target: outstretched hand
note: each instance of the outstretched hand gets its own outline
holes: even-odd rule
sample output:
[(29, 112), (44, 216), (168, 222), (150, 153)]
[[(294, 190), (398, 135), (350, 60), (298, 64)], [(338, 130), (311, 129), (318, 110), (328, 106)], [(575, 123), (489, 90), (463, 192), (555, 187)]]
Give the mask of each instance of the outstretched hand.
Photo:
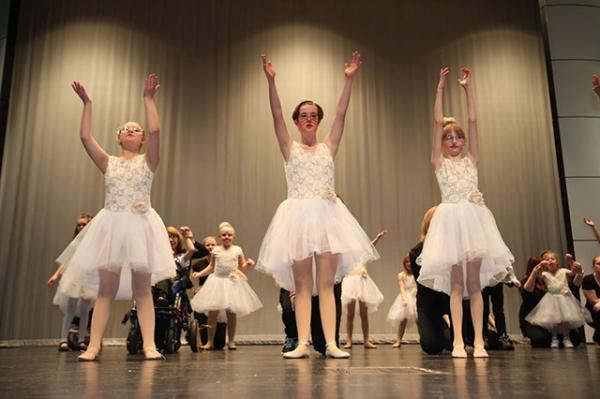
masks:
[(86, 92), (85, 87), (77, 81), (75, 81), (71, 84), (73, 89), (80, 98), (84, 104), (90, 103), (91, 101), (87, 93)]
[(55, 285), (58, 281), (60, 277), (55, 274), (53, 274), (49, 279), (47, 283), (48, 287), (51, 287)]
[(600, 78), (598, 75), (594, 74), (592, 76), (592, 89), (600, 98)]
[(580, 274), (582, 273), (583, 269), (581, 264), (575, 260), (571, 254), (567, 253), (566, 255), (565, 253), (565, 259), (566, 257), (569, 267), (569, 269), (574, 272)]
[(267, 59), (267, 56), (264, 52), (261, 56), (262, 61), (263, 65), (263, 69), (267, 79), (271, 81), (275, 79), (276, 74), (271, 61)]
[(585, 224), (590, 227), (594, 228), (595, 226), (595, 225), (594, 221), (590, 219), (585, 218), (583, 219)]
[(245, 261), (244, 268), (249, 268), (254, 266), (255, 264), (254, 260), (253, 260), (250, 258), (249, 258)]
[(357, 51), (353, 51), (350, 63), (346, 63), (345, 66), (344, 73), (347, 78), (353, 78), (356, 73), (360, 68), (362, 64), (362, 58), (359, 52)]
[(387, 234), (389, 230), (385, 229), (383, 230), (377, 234), (376, 238), (380, 238)]
[(158, 75), (157, 75), (153, 73), (149, 74), (145, 80), (144, 85), (144, 97), (149, 98), (153, 98), (154, 96), (158, 91), (160, 87), (158, 76)]
[(458, 83), (464, 88), (466, 88), (470, 85), (470, 81), (471, 71), (470, 69), (466, 67), (462, 67), (461, 70), (463, 74), (462, 78), (458, 79)]
[(441, 67), (439, 74), (439, 78), (438, 89), (444, 89), (447, 75), (448, 75), (449, 71), (450, 71), (448, 67), (443, 67), (442, 69)]

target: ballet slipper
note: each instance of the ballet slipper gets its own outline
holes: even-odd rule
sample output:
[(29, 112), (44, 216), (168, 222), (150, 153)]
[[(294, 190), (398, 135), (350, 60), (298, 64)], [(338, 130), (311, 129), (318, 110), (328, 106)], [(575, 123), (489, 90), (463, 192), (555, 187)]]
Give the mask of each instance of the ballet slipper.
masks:
[(376, 345), (369, 340), (367, 340), (366, 342), (365, 340), (364, 347), (367, 349), (376, 349), (377, 347)]
[(488, 354), (483, 345), (475, 345), (474, 348), (473, 357), (476, 358), (488, 358)]
[(310, 351), (306, 342), (299, 342), (295, 350), (283, 353), (283, 358), (288, 359), (298, 359), (305, 358), (310, 356)]
[(350, 354), (338, 348), (335, 342), (332, 342), (327, 344), (326, 349), (326, 354), (325, 352), (326, 357), (337, 359), (346, 359), (350, 357)]
[(237, 350), (237, 347), (235, 342), (231, 342), (226, 346), (228, 346), (228, 350)]
[(464, 345), (454, 345), (454, 347), (452, 351), (452, 357), (455, 358), (467, 358), (467, 353), (465, 350)]
[(208, 343), (202, 346), (201, 347), (202, 350), (209, 351), (214, 349), (214, 346), (212, 344), (208, 344)]
[(401, 346), (401, 341), (396, 341), (392, 346), (392, 348), (400, 348)]
[(88, 346), (87, 350), (79, 356), (78, 357), (78, 361), (85, 362), (87, 362), (96, 361), (100, 352), (100, 349), (95, 347), (89, 346)]
[(352, 343), (353, 342), (349, 341), (342, 347), (345, 349), (351, 349), (352, 347)]
[(145, 360), (150, 361), (165, 360), (165, 357), (157, 351), (156, 347), (146, 347), (148, 348), (143, 348), (143, 349)]

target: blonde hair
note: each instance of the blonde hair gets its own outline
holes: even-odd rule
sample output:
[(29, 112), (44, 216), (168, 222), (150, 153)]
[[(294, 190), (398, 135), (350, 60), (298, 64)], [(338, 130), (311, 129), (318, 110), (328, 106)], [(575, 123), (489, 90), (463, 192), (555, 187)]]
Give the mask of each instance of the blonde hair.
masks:
[(228, 228), (232, 230), (235, 234), (235, 228), (228, 222), (221, 222), (218, 227), (218, 231), (220, 232), (225, 229)]
[(206, 245), (206, 242), (211, 239), (215, 241), (216, 243), (217, 241), (216, 237), (212, 236), (207, 236), (202, 239), (202, 244), (205, 245)]
[(420, 241), (424, 241), (428, 231), (430, 224), (432, 218), (434, 213), (438, 206), (434, 206), (429, 209), (428, 209), (424, 215), (422, 222), (421, 228)]

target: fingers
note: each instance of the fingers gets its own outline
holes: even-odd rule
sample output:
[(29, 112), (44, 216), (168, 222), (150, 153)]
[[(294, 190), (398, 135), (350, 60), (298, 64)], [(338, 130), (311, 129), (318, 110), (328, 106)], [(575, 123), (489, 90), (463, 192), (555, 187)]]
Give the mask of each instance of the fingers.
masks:
[(444, 67), (440, 69), (440, 78), (445, 78), (448, 74), (450, 70), (449, 67)]
[(570, 267), (573, 266), (574, 262), (574, 259), (572, 255), (568, 253), (566, 255), (565, 253), (565, 258), (566, 258), (568, 263)]

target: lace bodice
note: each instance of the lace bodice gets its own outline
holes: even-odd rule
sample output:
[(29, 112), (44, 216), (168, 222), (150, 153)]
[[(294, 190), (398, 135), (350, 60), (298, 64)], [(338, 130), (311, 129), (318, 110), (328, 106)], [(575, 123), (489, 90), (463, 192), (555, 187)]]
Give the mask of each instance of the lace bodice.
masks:
[(569, 295), (571, 292), (569, 288), (567, 277), (568, 270), (564, 268), (560, 268), (554, 275), (546, 271), (542, 272), (542, 276), (546, 284), (547, 289), (549, 293), (556, 295), (562, 294), (563, 295)]
[(412, 295), (416, 295), (417, 285), (416, 287), (416, 282), (413, 275), (408, 275), (403, 271), (399, 273), (399, 277), (402, 281), (404, 285), (405, 289), (407, 293)]
[(438, 183), (441, 193), (443, 203), (457, 203), (464, 200), (467, 200), (477, 204), (484, 204), (482, 193), (478, 190), (478, 173), (476, 168), (469, 157), (465, 157), (460, 160), (452, 160), (444, 158), (442, 164), (435, 172)]
[(151, 207), (150, 196), (151, 189), (154, 173), (149, 169), (144, 155), (140, 155), (128, 160), (123, 160), (113, 156), (109, 156), (108, 165), (104, 175), (105, 177), (105, 209), (113, 211), (125, 211), (137, 213), (144, 213)]
[(289, 158), (285, 164), (285, 170), (288, 189), (288, 198), (305, 199), (320, 197), (328, 200), (332, 202), (336, 200), (334, 177), (334, 163), (330, 152), (327, 146), (323, 143), (318, 144), (314, 150), (309, 150), (302, 148), (300, 144), (294, 141), (291, 148)]
[(213, 249), (212, 253), (215, 258), (214, 272), (215, 276), (220, 277), (229, 277), (231, 273), (237, 272), (239, 262), (238, 260), (240, 255), (242, 254), (242, 250), (239, 246), (233, 245), (228, 249), (226, 249), (221, 246), (217, 246)]

